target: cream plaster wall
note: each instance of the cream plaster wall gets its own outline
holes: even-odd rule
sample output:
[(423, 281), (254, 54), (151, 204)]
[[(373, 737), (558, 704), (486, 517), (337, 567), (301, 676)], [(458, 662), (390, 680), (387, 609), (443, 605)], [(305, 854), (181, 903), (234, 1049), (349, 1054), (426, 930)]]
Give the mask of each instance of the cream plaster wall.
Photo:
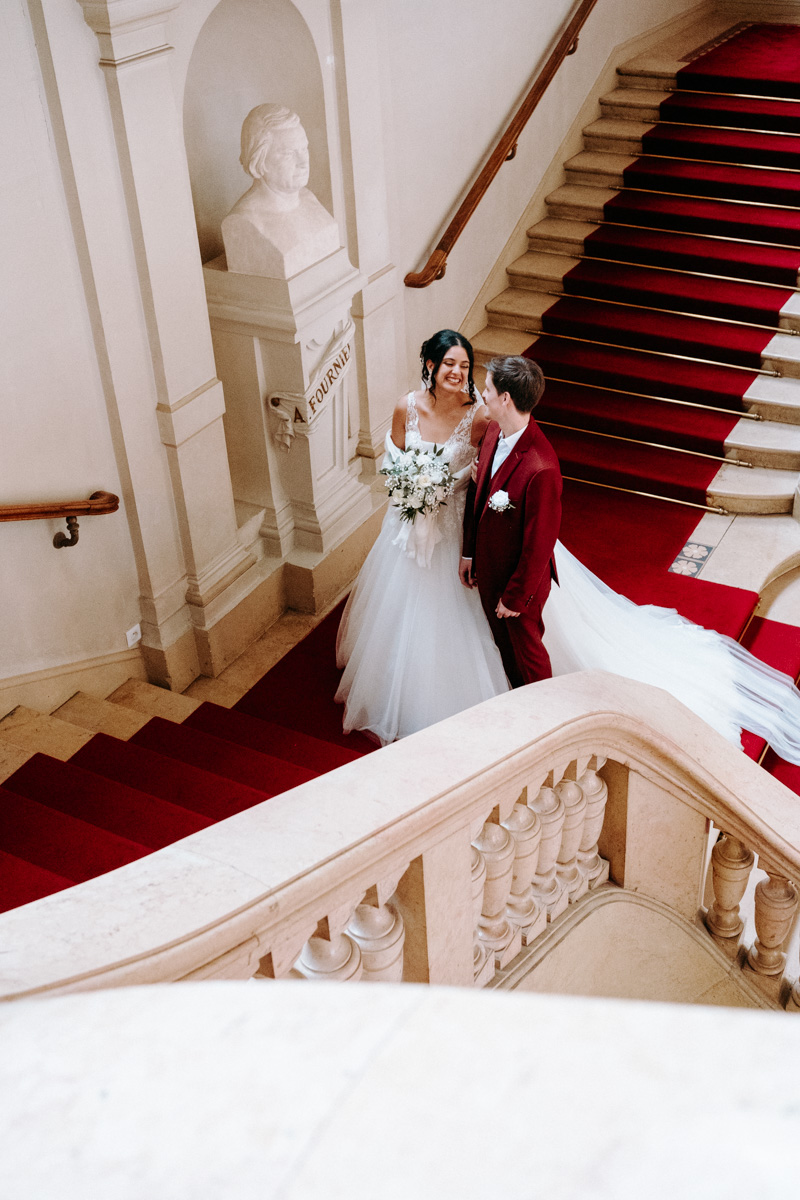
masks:
[[(0, 440), (0, 503), (22, 503), (83, 497), (98, 489), (121, 492), (73, 231), (47, 114), (47, 104), (25, 4), (10, 0), (0, 7), (0, 117), (3, 152), (3, 187), (0, 193), (0, 223), (4, 232), (4, 285), (2, 299), (2, 436)], [(81, 519), (79, 546), (66, 550), (53, 549), (52, 536), (65, 523), (53, 521), (0, 524), (0, 677), (126, 651), (125, 631), (140, 620), (136, 571), (124, 508), (114, 515)], [(80, 9), (75, 5), (74, 22), (83, 23)]]
[[(383, 0), (385, 55), (390, 92), (385, 118), (390, 183), (392, 251), (400, 276), (421, 268), (513, 113), (553, 47), (574, 6), (571, 0), (506, 0), (490, 6), (480, 0)], [(445, 278), (422, 290), (404, 289), (408, 380), (416, 377), (418, 349), (423, 339), (442, 325), (458, 328), (503, 249), (599, 74), (616, 46), (697, 7), (696, 0), (602, 0), (588, 20), (575, 55), (567, 59), (521, 137), (516, 159), (503, 167), (451, 255)]]

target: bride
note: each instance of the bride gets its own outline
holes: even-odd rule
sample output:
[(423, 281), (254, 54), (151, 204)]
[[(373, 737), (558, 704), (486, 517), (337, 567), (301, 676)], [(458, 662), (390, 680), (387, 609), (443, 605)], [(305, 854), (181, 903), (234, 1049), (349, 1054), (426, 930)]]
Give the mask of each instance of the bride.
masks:
[[(424, 523), (436, 544), (423, 549), (391, 503), (380, 533), (360, 573), (344, 611), (337, 639), (337, 664), (345, 669), (335, 698), (344, 704), (344, 730), (365, 729), (387, 744), (510, 688), (476, 590), (465, 590), (458, 577), (463, 513), (470, 469), (490, 417), (479, 403), (473, 381), (474, 352), (466, 337), (444, 329), (422, 344), (422, 387), (399, 401), (386, 442), (386, 465), (396, 461), (404, 450), (441, 448), (456, 479), (454, 494)], [(779, 756), (800, 764), (800, 694), (789, 677), (761, 663), (733, 640), (685, 620), (673, 610), (635, 604), (612, 591), (557, 542), (555, 556), (560, 586), (553, 587), (544, 609), (545, 641), (555, 675), (596, 668), (664, 688), (736, 745), (744, 728), (766, 739)]]

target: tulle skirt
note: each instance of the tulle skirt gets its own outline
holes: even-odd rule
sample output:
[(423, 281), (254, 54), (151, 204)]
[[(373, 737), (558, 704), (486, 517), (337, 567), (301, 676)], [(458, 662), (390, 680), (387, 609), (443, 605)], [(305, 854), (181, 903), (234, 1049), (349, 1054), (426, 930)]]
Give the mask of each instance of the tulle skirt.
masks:
[(760, 662), (732, 639), (702, 628), (672, 610), (650, 605), (639, 606), (610, 589), (558, 542), (555, 555), (561, 586), (553, 588), (544, 609), (545, 643), (551, 658), (554, 675), (593, 669), (609, 671), (666, 690), (738, 746), (742, 728), (763, 737), (782, 758), (800, 763), (800, 694), (790, 677)]
[(459, 580), (460, 528), (465, 495), (461, 490), (441, 512), (442, 540), (435, 546), (428, 567), (405, 555), (394, 542), (402, 526), (396, 508), (390, 505), (380, 533), (360, 573), (343, 614), (337, 641), (337, 662), (344, 670), (336, 698), (344, 703), (344, 730), (360, 729), (372, 732), (382, 743), (389, 743), (509, 689), (508, 682), (476, 590), (466, 589)]

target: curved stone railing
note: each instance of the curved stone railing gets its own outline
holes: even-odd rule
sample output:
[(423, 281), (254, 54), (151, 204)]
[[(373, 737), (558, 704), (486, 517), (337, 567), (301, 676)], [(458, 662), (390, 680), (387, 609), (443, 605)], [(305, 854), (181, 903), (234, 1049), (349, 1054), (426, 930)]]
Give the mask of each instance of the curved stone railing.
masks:
[(716, 938), (736, 939), (734, 909), (748, 848), (769, 864), (770, 883), (756, 895), (757, 944), (749, 961), (784, 975), (775, 912), (786, 914), (800, 869), (800, 809), (794, 796), (665, 693), (604, 673), (566, 676), (502, 696), (251, 809), (118, 870), (0, 917), (0, 995), (7, 997), (186, 979), (280, 977), (388, 979), (473, 986), (484, 984), (567, 907), (606, 879), (668, 905), (688, 921), (696, 922), (706, 886), (710, 824), (728, 835), (713, 852), (716, 897), (707, 920)]

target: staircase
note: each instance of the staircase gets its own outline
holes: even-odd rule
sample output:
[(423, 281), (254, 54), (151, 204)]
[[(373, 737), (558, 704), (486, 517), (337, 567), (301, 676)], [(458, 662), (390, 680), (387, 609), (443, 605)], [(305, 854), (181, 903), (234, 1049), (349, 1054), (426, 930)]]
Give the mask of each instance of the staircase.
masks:
[[(343, 735), (340, 709), (332, 702), (338, 677), (334, 660), (334, 643), (340, 609), (335, 611), (229, 707), (164, 690), (135, 679), (129, 680), (104, 701), (79, 692), (50, 715), (19, 707), (0, 722), (0, 911), (5, 911), (117, 868), (372, 751), (376, 746), (361, 734)], [(229, 701), (230, 684), (221, 684), (222, 692)]]
[[(680, 89), (673, 75), (626, 69), (621, 69), (618, 89), (602, 101), (603, 116), (586, 130), (586, 149), (566, 164), (567, 181), (548, 198), (549, 215), (530, 230), (530, 249), (508, 268), (510, 287), (488, 306), (489, 325), (473, 340), (480, 360), (497, 353), (527, 353), (541, 363), (549, 382), (538, 417), (559, 453), (565, 475), (579, 482), (739, 512), (789, 512), (800, 473), (800, 206), (799, 100)], [(0, 912), (13, 908), (124, 865), (375, 749), (366, 736), (341, 733), (341, 710), (332, 702), (338, 681), (333, 648), (339, 613), (334, 612), (265, 673), (263, 662), (243, 686), (199, 680), (192, 695), (176, 695), (132, 679), (104, 701), (79, 693), (49, 715), (18, 707), (0, 725)], [(762, 660), (797, 677), (800, 667), (800, 629), (753, 617), (753, 596), (728, 630)], [(800, 769), (780, 762), (761, 740), (745, 733), (744, 751), (800, 795)], [(610, 510), (606, 538), (620, 526)]]
[(565, 183), (546, 198), (548, 215), (529, 230), (529, 251), (508, 267), (509, 287), (487, 305), (488, 325), (473, 339), (480, 361), (502, 353), (526, 353), (541, 365), (549, 383), (537, 416), (558, 453), (565, 477), (733, 512), (776, 513), (791, 511), (800, 468), (800, 159), (800, 103), (794, 83), (775, 84), (776, 97), (739, 94), (744, 84), (702, 76), (702, 60), (680, 71), (635, 63), (619, 70), (617, 89), (601, 100), (601, 117), (584, 130), (584, 150), (565, 163)]

